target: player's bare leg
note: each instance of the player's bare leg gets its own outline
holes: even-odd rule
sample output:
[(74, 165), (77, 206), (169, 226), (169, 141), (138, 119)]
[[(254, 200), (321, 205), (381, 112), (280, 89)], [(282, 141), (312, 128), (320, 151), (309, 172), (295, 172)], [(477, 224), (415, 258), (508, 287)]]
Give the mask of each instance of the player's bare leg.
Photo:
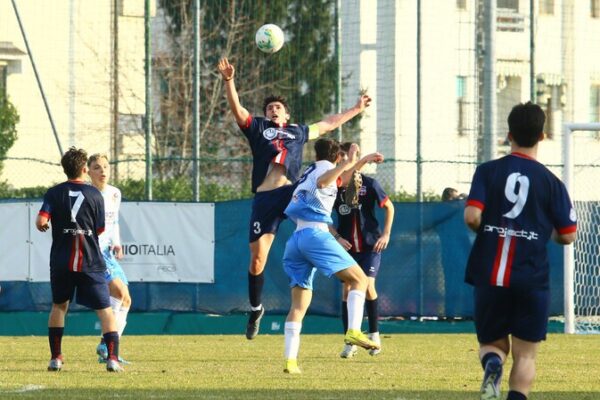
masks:
[(267, 260), (269, 252), (275, 237), (273, 233), (262, 234), (256, 241), (250, 243), (250, 251), (251, 255), (249, 269), (249, 296), (251, 311), (246, 331), (246, 335), (247, 339), (252, 340), (259, 333), (260, 321), (264, 314), (265, 310), (262, 304), (262, 292), (264, 284), (264, 270)]
[(484, 374), (480, 391), (480, 400), (487, 400), (500, 399), (500, 386), (503, 369), (503, 365), (507, 355), (510, 350), (510, 343), (508, 337), (504, 337), (492, 343), (480, 344), (479, 356), (484, 370)]
[(534, 380), (536, 370), (535, 363), (539, 343), (525, 341), (514, 337), (512, 339), (512, 348), (513, 364), (509, 379), (509, 390), (512, 391), (518, 392), (526, 396), (528, 396)]
[(297, 359), (300, 343), (300, 335), (303, 319), (312, 299), (312, 290), (306, 289), (296, 286), (291, 289), (292, 303), (286, 319), (285, 328), (285, 348), (284, 353), (285, 363), (284, 372), (291, 374), (297, 374), (301, 372), (298, 366)]

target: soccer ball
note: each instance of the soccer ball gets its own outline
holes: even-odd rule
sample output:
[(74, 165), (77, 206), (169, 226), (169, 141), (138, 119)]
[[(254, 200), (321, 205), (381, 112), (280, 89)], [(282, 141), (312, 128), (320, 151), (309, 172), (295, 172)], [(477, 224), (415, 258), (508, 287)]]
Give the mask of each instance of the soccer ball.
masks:
[(271, 24), (265, 24), (258, 29), (255, 36), (255, 41), (258, 49), (266, 53), (274, 53), (280, 50), (283, 45), (285, 40), (283, 31), (277, 25)]

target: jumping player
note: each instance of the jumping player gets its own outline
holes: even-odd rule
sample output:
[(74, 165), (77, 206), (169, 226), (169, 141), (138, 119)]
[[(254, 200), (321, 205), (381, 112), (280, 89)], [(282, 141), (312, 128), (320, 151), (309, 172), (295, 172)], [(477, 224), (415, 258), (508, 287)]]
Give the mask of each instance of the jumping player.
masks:
[[(131, 298), (128, 288), (128, 281), (122, 267), (117, 261), (124, 257), (120, 239), (119, 212), (121, 201), (121, 193), (119, 189), (109, 184), (110, 168), (107, 155), (103, 154), (95, 154), (90, 156), (87, 163), (89, 175), (93, 186), (100, 191), (104, 199), (105, 219), (105, 231), (99, 235), (99, 244), (106, 266), (105, 278), (109, 286), (111, 307), (116, 319), (119, 337), (121, 338), (127, 322), (127, 315), (131, 305)], [(100, 362), (105, 362), (108, 355), (107, 347), (103, 336), (96, 349)], [(128, 363), (120, 358), (120, 363)]]
[(536, 160), (538, 144), (543, 138), (545, 115), (539, 106), (530, 102), (514, 106), (508, 117), (509, 138), (512, 154), (481, 164), (475, 171), (464, 215), (465, 222), (477, 235), (468, 260), (465, 281), (474, 286), (475, 312), (475, 325), (480, 348), (479, 355), (484, 372), (480, 399), (499, 399), (503, 364), (512, 347), (513, 365), (510, 374), (508, 400), (527, 400), (535, 375), (535, 360), (539, 343), (546, 338), (550, 299), (549, 284), (549, 267), (546, 245), (551, 238), (560, 244), (570, 244), (576, 239), (576, 215), (564, 184), (544, 166)]
[(290, 200), (294, 187), (292, 183), (296, 182), (300, 174), (304, 144), (309, 140), (333, 130), (362, 112), (371, 102), (370, 96), (363, 95), (359, 98), (355, 106), (339, 114), (329, 116), (319, 122), (309, 125), (288, 124), (290, 117), (290, 111), (286, 101), (282, 97), (270, 96), (265, 99), (263, 109), (266, 118), (253, 116), (240, 103), (237, 91), (233, 80), (235, 71), (233, 66), (225, 57), (218, 62), (218, 69), (224, 81), (228, 103), (237, 123), (249, 142), (253, 157), (252, 182), (252, 191), (255, 195), (252, 206), (249, 239), (250, 243), (249, 286), (249, 296), (251, 311), (246, 331), (246, 339), (252, 339), (258, 334), (260, 321), (265, 311), (261, 301), (264, 282), (264, 270), (269, 252), (279, 225), (284, 218), (283, 210)]
[(51, 359), (48, 367), (48, 371), (60, 371), (64, 362), (61, 347), (65, 318), (69, 305), (77, 288), (76, 303), (95, 309), (100, 320), (103, 334), (108, 350), (107, 370), (111, 372), (123, 372), (118, 360), (119, 337), (114, 315), (110, 307), (109, 292), (104, 276), (105, 266), (98, 243), (98, 236), (105, 228), (104, 202), (102, 196), (97, 189), (83, 182), (82, 177), (87, 171), (87, 153), (83, 150), (72, 147), (62, 156), (61, 163), (69, 180), (51, 188), (45, 194), (43, 204), (36, 220), (36, 228), (43, 233), (50, 228), (49, 221), (52, 225), (52, 244), (50, 258), (50, 279), (53, 303), (48, 322)]
[[(300, 373), (297, 360), (299, 350), (302, 321), (312, 299), (312, 284), (316, 269), (328, 277), (335, 275), (349, 286), (348, 301), (348, 329), (344, 337), (347, 343), (369, 349), (378, 349), (379, 345), (361, 332), (365, 295), (368, 285), (368, 279), (356, 262), (329, 232), (328, 226), (333, 223), (331, 215), (341, 174), (352, 169), (357, 162), (358, 146), (353, 143), (345, 159), (339, 151), (339, 143), (331, 139), (320, 139), (315, 142), (316, 161), (306, 169), (285, 212), (297, 225), (296, 230), (286, 244), (283, 262), (284, 269), (290, 280), (292, 303), (285, 324), (285, 365), (284, 372), (292, 374)], [(382, 161), (382, 155), (375, 153), (369, 156), (371, 161)]]
[[(375, 286), (375, 281), (380, 267), (381, 257), (381, 252), (386, 249), (389, 241), (394, 215), (394, 208), (393, 204), (377, 180), (360, 173), (360, 168), (365, 164), (364, 159), (357, 163), (356, 171), (349, 177), (342, 175), (342, 185), (339, 189), (334, 206), (338, 219), (337, 229), (330, 225), (330, 231), (336, 239), (349, 253), (362, 269), (368, 278), (369, 283), (367, 288), (365, 304), (368, 318), (369, 329), (368, 337), (381, 346), (379, 333), (377, 292)], [(348, 320), (347, 299), (349, 288), (348, 283), (343, 283), (342, 318), (345, 333), (348, 328)], [(346, 343), (340, 355), (343, 358), (351, 358), (357, 353), (357, 346)], [(375, 204), (384, 209), (384, 217), (383, 232), (379, 228), (379, 224), (374, 214)], [(346, 142), (340, 147), (344, 152), (348, 152), (352, 143)], [(379, 354), (381, 348), (368, 350), (371, 355)], [(349, 195), (356, 192), (356, 196)]]

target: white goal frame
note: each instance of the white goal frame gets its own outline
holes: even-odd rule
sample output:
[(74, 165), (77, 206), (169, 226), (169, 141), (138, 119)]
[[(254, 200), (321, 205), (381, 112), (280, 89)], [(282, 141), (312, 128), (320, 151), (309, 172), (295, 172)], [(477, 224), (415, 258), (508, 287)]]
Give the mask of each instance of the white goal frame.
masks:
[[(564, 246), (564, 315), (565, 319), (564, 326), (564, 332), (568, 334), (572, 334), (576, 333), (575, 328), (574, 280), (574, 247), (571, 243), (571, 245)], [(600, 123), (565, 123), (563, 126), (562, 148), (563, 158), (563, 181), (567, 189), (572, 195), (571, 190), (573, 186), (573, 157), (572, 134), (576, 131), (600, 131)]]

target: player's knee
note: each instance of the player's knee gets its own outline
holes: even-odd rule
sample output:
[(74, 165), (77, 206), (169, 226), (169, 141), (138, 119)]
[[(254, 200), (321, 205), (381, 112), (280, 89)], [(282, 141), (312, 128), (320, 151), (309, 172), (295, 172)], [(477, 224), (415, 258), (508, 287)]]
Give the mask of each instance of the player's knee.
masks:
[(258, 255), (252, 257), (250, 262), (249, 271), (252, 275), (258, 275), (263, 272), (266, 262), (266, 257), (262, 257)]
[(66, 313), (68, 309), (68, 302), (66, 302), (64, 303), (56, 304), (55, 302), (52, 306), (52, 307), (54, 310), (54, 311), (62, 313)]
[(122, 307), (125, 308), (130, 308), (132, 303), (131, 298), (128, 292), (126, 292), (124, 297), (123, 298), (122, 303)]

